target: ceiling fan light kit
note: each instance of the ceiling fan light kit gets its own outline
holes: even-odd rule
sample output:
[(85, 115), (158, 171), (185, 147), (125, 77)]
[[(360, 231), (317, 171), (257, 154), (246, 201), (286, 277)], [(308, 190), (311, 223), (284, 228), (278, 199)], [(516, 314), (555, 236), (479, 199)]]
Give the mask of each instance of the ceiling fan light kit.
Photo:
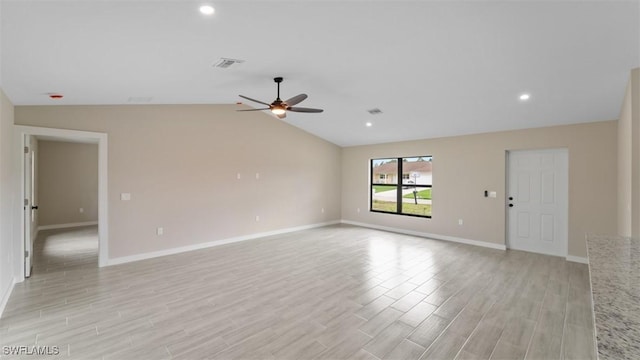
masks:
[(274, 81), (277, 85), (277, 98), (271, 104), (247, 97), (248, 96), (238, 95), (243, 98), (269, 107), (265, 108), (261, 108), (240, 110), (236, 111), (256, 111), (269, 110), (280, 119), (286, 118), (286, 111), (309, 113), (320, 113), (324, 111), (322, 109), (295, 107), (294, 106), (303, 101), (308, 97), (306, 94), (300, 94), (284, 101), (280, 100), (280, 84), (283, 80), (283, 77), (275, 77)]

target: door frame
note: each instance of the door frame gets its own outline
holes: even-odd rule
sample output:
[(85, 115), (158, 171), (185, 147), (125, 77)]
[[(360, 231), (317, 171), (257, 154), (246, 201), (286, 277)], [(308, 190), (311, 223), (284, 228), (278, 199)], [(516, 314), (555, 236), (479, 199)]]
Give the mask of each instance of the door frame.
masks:
[(566, 180), (566, 200), (564, 212), (565, 220), (564, 238), (565, 240), (563, 254), (559, 255), (542, 254), (552, 256), (559, 256), (568, 259), (569, 257), (569, 201), (570, 191), (569, 187), (570, 177), (570, 152), (568, 147), (554, 147), (552, 148), (513, 149), (507, 149), (505, 152), (505, 231), (505, 246), (507, 250), (511, 249), (510, 244), (510, 225), (511, 217), (508, 205), (509, 201), (508, 199), (510, 191), (510, 154), (513, 152), (540, 151), (562, 151), (566, 153), (566, 169), (567, 173)]
[(23, 157), (22, 161), (23, 167), (22, 179), (23, 183), (23, 222), (22, 226), (23, 230), (24, 256), (24, 274), (25, 278), (30, 277), (33, 264), (33, 244), (37, 234), (37, 227), (34, 232), (34, 212), (33, 208), (35, 204), (35, 192), (33, 188), (33, 183), (35, 176), (34, 168), (35, 164), (35, 157), (33, 144), (36, 140), (32, 135), (24, 135), (22, 138), (22, 146), (26, 151), (22, 153)]
[(108, 265), (108, 164), (108, 137), (106, 133), (28, 126), (18, 125), (14, 125), (14, 140), (16, 160), (19, 159), (19, 172), (21, 180), (17, 193), (21, 195), (20, 206), (14, 210), (21, 212), (15, 216), (16, 221), (15, 228), (20, 228), (19, 240), (20, 256), (19, 262), (22, 269), (18, 281), (23, 281), (25, 278), (24, 259), (25, 244), (24, 240), (25, 234), (24, 226), (25, 218), (25, 214), (22, 206), (25, 196), (25, 167), (23, 144), (25, 135), (54, 138), (57, 140), (74, 142), (89, 142), (98, 144), (98, 227), (99, 249), (99, 267), (103, 267)]

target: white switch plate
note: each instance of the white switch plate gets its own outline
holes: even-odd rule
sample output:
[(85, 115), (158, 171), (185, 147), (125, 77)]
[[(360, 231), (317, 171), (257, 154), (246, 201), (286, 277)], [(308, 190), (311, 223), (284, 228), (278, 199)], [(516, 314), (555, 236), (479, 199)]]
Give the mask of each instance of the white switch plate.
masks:
[(123, 201), (127, 201), (131, 200), (131, 194), (129, 193), (121, 193), (121, 200)]
[(84, 213), (84, 208), (80, 207), (82, 208), (79, 208), (79, 212), (82, 213)]
[(258, 222), (260, 221), (260, 217), (258, 215), (255, 217), (255, 221)]
[(158, 236), (159, 236), (163, 235), (164, 231), (162, 227), (158, 227), (156, 232)]
[(260, 177), (260, 173), (256, 173), (256, 179), (259, 179)]
[(237, 173), (237, 179), (240, 180), (241, 178), (241, 174), (239, 173)]
[(459, 219), (458, 221), (458, 225), (463, 225), (463, 219)]
[(495, 191), (490, 191), (489, 193), (489, 197), (492, 198), (496, 198), (497, 196), (497, 192)]
[(321, 208), (321, 213), (324, 213), (325, 211), (325, 209), (323, 208)]

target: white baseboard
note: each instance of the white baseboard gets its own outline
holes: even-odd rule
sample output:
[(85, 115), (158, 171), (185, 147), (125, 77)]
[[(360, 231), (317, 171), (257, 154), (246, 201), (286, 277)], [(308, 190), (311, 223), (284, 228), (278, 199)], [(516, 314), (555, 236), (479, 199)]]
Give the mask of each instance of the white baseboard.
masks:
[(467, 239), (450, 236), (421, 232), (377, 225), (346, 220), (342, 220), (341, 223), (370, 228), (415, 236), (423, 237), (432, 239), (448, 241), (483, 247), (500, 250), (506, 250), (506, 246), (502, 244), (491, 243), (482, 241)]
[(9, 285), (4, 291), (1, 295), (2, 295), (0, 299), (0, 317), (1, 317), (7, 304), (14, 287), (17, 282), (15, 278), (14, 278)]
[(588, 259), (589, 258), (583, 257), (574, 256), (570, 255), (567, 255), (566, 258), (567, 261), (585, 264), (589, 264)]
[(58, 229), (67, 228), (80, 227), (87, 226), (98, 225), (98, 221), (91, 221), (87, 222), (80, 222), (74, 223), (60, 224), (48, 225), (38, 226), (37, 231), (44, 230)]
[(159, 257), (197, 250), (233, 243), (255, 239), (270, 236), (283, 234), (298, 231), (321, 227), (331, 225), (339, 224), (341, 221), (332, 221), (330, 222), (320, 223), (288, 228), (265, 232), (246, 235), (224, 239), (203, 243), (151, 252), (109, 259), (108, 258), (106, 266), (110, 266)]

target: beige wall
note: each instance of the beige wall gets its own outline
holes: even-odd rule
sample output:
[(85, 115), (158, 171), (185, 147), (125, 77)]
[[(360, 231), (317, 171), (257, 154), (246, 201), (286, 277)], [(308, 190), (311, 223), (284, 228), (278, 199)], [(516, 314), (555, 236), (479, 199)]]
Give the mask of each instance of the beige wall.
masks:
[[(16, 106), (15, 124), (103, 132), (108, 134), (109, 228), (109, 257), (114, 258), (241, 236), (337, 220), (341, 218), (340, 209), (340, 148), (264, 113), (238, 113), (236, 105), (166, 105), (158, 106)], [(120, 193), (131, 193), (131, 201), (120, 201)], [(163, 227), (165, 235), (156, 236), (156, 227)]]
[(14, 107), (4, 93), (0, 87), (0, 314), (2, 310), (3, 301), (5, 301), (17, 271), (16, 264), (19, 258), (15, 247), (15, 243), (13, 239), (13, 210), (16, 199), (13, 190), (15, 186), (15, 179), (14, 175), (12, 154), (13, 134), (12, 130), (14, 118)]
[(640, 237), (640, 68), (635, 68), (631, 73), (622, 106), (618, 129), (618, 235)]
[[(98, 144), (86, 144), (39, 140), (38, 145), (38, 169), (37, 173), (38, 185), (39, 226), (98, 221)], [(80, 212), (81, 207), (84, 212)]]
[[(505, 169), (507, 150), (553, 148), (568, 148), (569, 155), (569, 256), (586, 257), (585, 233), (614, 233), (616, 228), (616, 192), (617, 170), (616, 154), (617, 120), (595, 123), (483, 134), (464, 136), (343, 148), (342, 183), (342, 216), (344, 220), (505, 245), (505, 226), (506, 222), (505, 201), (506, 178)], [(433, 155), (433, 183), (434, 191), (433, 219), (428, 219), (368, 212), (369, 189), (368, 168), (370, 158), (413, 156)], [(483, 197), (483, 190), (496, 190), (499, 196), (495, 199)], [(458, 219), (464, 219), (464, 226), (458, 226)]]

